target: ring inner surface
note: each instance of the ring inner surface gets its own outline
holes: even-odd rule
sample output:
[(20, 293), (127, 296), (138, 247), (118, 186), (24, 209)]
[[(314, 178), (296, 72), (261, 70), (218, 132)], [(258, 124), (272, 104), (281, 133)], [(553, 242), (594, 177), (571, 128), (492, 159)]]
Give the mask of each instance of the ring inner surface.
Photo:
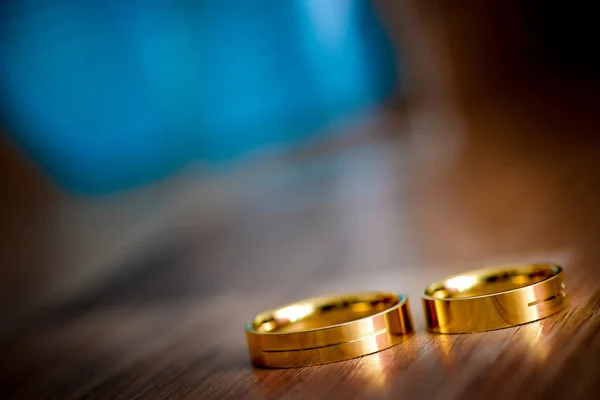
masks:
[(260, 333), (288, 333), (328, 327), (328, 326), (350, 322), (373, 315), (386, 310), (400, 303), (400, 299), (396, 296), (372, 295), (373, 296), (342, 297), (338, 299), (329, 299), (323, 302), (301, 302), (278, 309), (274, 312), (262, 314), (257, 317), (251, 326)]
[(477, 273), (477, 272), (455, 276), (440, 283), (434, 284), (426, 289), (425, 294), (438, 299), (443, 299), (464, 298), (478, 296), (495, 294), (520, 288), (540, 282), (549, 278), (557, 274), (559, 270), (557, 267), (549, 265), (529, 265), (527, 266), (508, 268), (504, 268), (494, 272)]

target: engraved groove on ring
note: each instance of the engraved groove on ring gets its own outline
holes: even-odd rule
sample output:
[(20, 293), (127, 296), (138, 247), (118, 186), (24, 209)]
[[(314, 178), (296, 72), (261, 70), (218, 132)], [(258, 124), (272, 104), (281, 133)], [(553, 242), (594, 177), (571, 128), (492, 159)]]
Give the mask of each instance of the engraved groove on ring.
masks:
[(276, 353), (295, 352), (311, 350), (320, 349), (328, 347), (333, 346), (359, 341), (370, 337), (377, 336), (384, 333), (388, 332), (386, 327), (382, 329), (368, 334), (352, 340), (346, 341), (342, 341), (322, 346), (310, 347), (296, 349), (286, 350), (263, 350), (262, 353)]
[(557, 298), (564, 298), (565, 297), (563, 293), (560, 293), (553, 295), (545, 299), (538, 300), (528, 303), (528, 307), (530, 307), (541, 304), (547, 302), (551, 301)]

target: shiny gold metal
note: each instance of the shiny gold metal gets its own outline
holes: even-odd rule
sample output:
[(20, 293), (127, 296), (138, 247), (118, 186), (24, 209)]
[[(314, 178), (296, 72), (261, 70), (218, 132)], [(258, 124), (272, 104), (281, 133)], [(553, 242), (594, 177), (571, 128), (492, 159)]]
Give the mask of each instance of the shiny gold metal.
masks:
[(554, 264), (520, 264), (500, 266), (467, 272), (435, 283), (426, 288), (422, 296), (427, 325), (430, 331), (438, 333), (466, 333), (499, 329), (535, 321), (549, 316), (562, 310), (566, 304), (566, 288), (562, 268)]
[(257, 366), (276, 368), (284, 368), (317, 365), (349, 359), (383, 350), (401, 342), (412, 332), (412, 322), (406, 296), (388, 293), (365, 293), (352, 295), (332, 296), (307, 299), (259, 314), (245, 329), (252, 363)]

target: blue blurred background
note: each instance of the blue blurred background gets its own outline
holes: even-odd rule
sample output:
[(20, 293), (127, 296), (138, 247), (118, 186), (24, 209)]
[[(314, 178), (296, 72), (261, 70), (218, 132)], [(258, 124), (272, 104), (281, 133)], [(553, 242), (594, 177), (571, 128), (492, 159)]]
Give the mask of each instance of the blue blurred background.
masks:
[(398, 68), (392, 44), (370, 3), (364, 0), (242, 0), (89, 0), (25, 0), (4, 2), (0, 8), (0, 124), (54, 181), (73, 191), (91, 193), (111, 192), (147, 183), (173, 173), (196, 159), (222, 167), (234, 159), (269, 148), (287, 147), (310, 138), (328, 124), (343, 119), (386, 98), (398, 85)]

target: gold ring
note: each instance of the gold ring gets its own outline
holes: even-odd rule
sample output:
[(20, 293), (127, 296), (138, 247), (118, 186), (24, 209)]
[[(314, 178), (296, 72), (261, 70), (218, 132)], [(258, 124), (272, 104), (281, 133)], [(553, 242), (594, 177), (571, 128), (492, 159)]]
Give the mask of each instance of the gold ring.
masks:
[(435, 283), (426, 288), (422, 296), (423, 304), (428, 330), (438, 333), (466, 333), (498, 329), (536, 321), (561, 311), (566, 305), (566, 289), (562, 267), (552, 264), (522, 264), (495, 267), (467, 272)]
[(380, 351), (402, 342), (407, 334), (412, 333), (412, 322), (406, 296), (385, 293), (365, 293), (350, 295), (321, 297), (304, 300), (261, 313), (245, 328), (252, 363), (257, 366), (276, 368), (284, 368), (317, 365), (349, 359)]

